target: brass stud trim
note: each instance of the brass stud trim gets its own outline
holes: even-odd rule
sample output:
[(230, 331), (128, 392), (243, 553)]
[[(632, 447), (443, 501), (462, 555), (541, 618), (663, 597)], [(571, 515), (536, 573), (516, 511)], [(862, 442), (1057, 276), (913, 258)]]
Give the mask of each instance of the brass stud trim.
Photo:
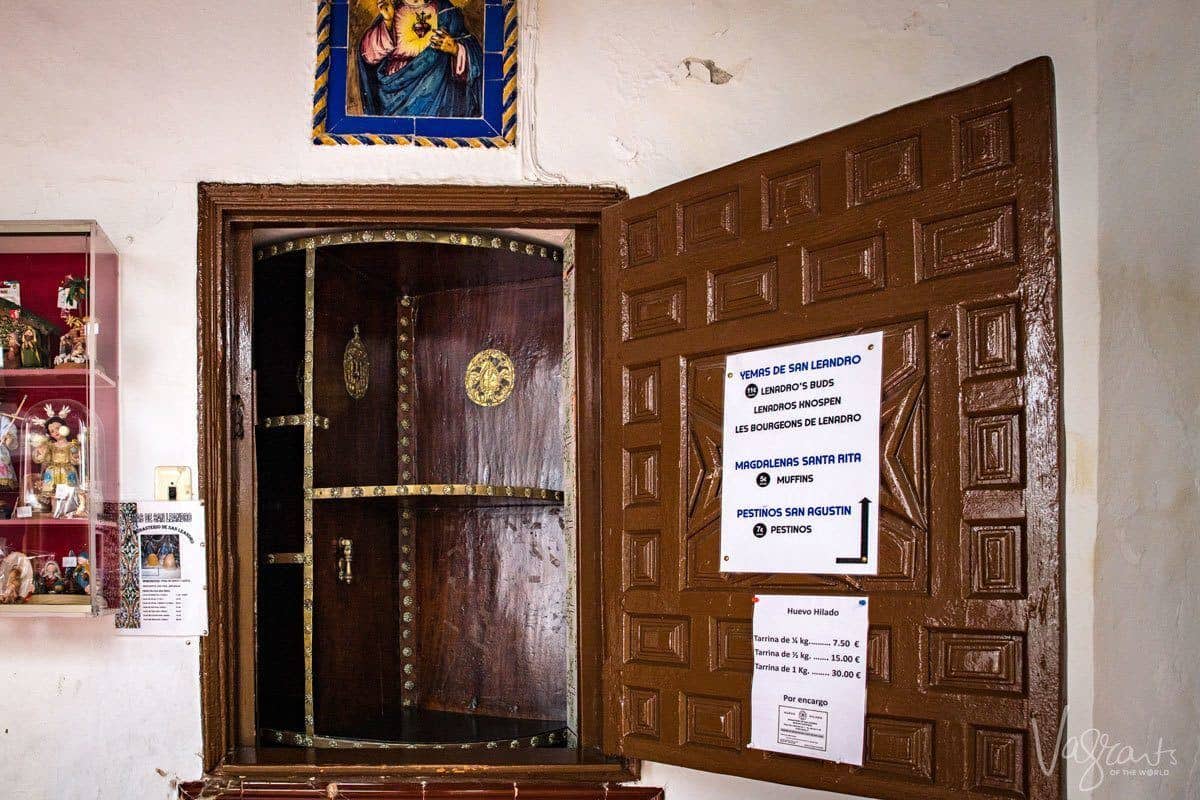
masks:
[(256, 258), (260, 260), (302, 248), (310, 252), (325, 247), (372, 243), (382, 240), (445, 244), (486, 249), (504, 249), (557, 262), (562, 259), (562, 250), (521, 238), (493, 236), (487, 239), (476, 231), (454, 231), (415, 229), (365, 229), (318, 237), (303, 237), (261, 247), (256, 250)]
[(265, 558), (265, 563), (273, 565), (300, 565), (306, 563), (304, 552), (279, 552), (277, 553), (268, 553)]
[[(443, 750), (447, 749), (470, 750), (507, 748), (514, 749), (549, 746), (568, 741), (569, 730), (563, 729), (525, 740), (516, 739), (487, 740), (452, 744), (401, 742), (390, 742), (319, 735), (309, 735), (294, 731), (284, 731), (272, 729), (262, 729), (262, 735), (267, 741), (288, 746), (322, 749), (351, 748), (356, 749), (423, 750)], [(411, 705), (410, 701), (405, 699), (404, 704)]]
[[(400, 298), (400, 306), (397, 316), (397, 373), (398, 404), (401, 415), (399, 467), (401, 481), (406, 483), (412, 479), (412, 467), (417, 455), (415, 436), (410, 435), (413, 408), (412, 401), (416, 392), (416, 368), (409, 351), (415, 351), (415, 330), (413, 325), (416, 300), (407, 294)], [(404, 595), (402, 600), (404, 612), (403, 626), (409, 634), (403, 647), (404, 673), (411, 679), (402, 685), (401, 703), (410, 707), (416, 704), (415, 677), (414, 639), (408, 629), (415, 624), (415, 597), (412, 593), (413, 579), (412, 560), (415, 547), (413, 529), (409, 520), (410, 515), (406, 513), (400, 529), (400, 543), (404, 568), (401, 573)], [(383, 495), (397, 496), (397, 487), (380, 487)]]
[[(285, 414), (281, 416), (272, 416), (264, 417), (263, 421), (258, 423), (259, 427), (268, 428), (298, 428), (308, 424), (308, 414)], [(329, 417), (317, 414), (312, 417), (313, 426), (329, 432)]]
[[(304, 714), (305, 734), (302, 738), (303, 746), (311, 746), (315, 725), (313, 636), (314, 575), (313, 560), (314, 529), (312, 499), (314, 464), (314, 431), (317, 426), (317, 416), (314, 411), (313, 358), (315, 322), (315, 276), (316, 262), (315, 245), (309, 238), (305, 243), (305, 292), (304, 357), (302, 372), (303, 413), (300, 420), (303, 438), (302, 486), (303, 490), (302, 509), (303, 513), (302, 594), (303, 653), (304, 665)], [(324, 428), (329, 426), (326, 418)]]
[(478, 496), (497, 497), (519, 501), (542, 502), (561, 502), (565, 496), (563, 491), (544, 487), (480, 484), (399, 484), (389, 485), (345, 486), (312, 488), (311, 493), (312, 500), (327, 500), (351, 498), (418, 495), (423, 496), (437, 495), (471, 497)]

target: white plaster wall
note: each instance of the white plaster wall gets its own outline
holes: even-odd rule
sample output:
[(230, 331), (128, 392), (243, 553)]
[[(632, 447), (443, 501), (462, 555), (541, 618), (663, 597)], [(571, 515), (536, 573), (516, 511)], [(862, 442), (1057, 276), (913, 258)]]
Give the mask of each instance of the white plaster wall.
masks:
[[(1075, 720), (1091, 721), (1092, 559), (1096, 522), (1098, 284), (1097, 280), (1096, 21), (1091, 0), (811, 3), (783, 0), (678, 0), (646, 3), (541, 1), (537, 16), (537, 120), (541, 166), (573, 182), (618, 183), (636, 194), (923, 96), (983, 78), (1039, 54), (1054, 57), (1058, 87), (1068, 480), (1067, 488), (1069, 697)], [(528, 153), (392, 148), (316, 148), (307, 144), (315, 25), (310, 0), (211, 0), (201, 3), (151, 3), (141, 0), (0, 2), (0, 72), (0, 218), (97, 218), (123, 252), (123, 476), (130, 498), (148, 496), (154, 464), (196, 463), (195, 270), (196, 181), (507, 183), (535, 174)], [(0, 621), (0, 796), (18, 798), (167, 798), (172, 778), (198, 776), (200, 741), (196, 641), (117, 639), (108, 621)], [(645, 781), (666, 786), (672, 800), (744, 797), (805, 800), (831, 796), (648, 764)], [(734, 76), (719, 87), (688, 78), (679, 63), (686, 57), (712, 58)], [(532, 50), (525, 51), (523, 80), (529, 81)]]
[(1157, 2), (1152, 16), (1121, 0), (1099, 2), (1099, 274), (1101, 298), (1100, 423), (1104, 433), (1099, 453), (1100, 519), (1096, 552), (1096, 727), (1108, 735), (1117, 761), (1123, 761), (1120, 746), (1132, 747), (1131, 756), (1174, 750), (1174, 755), (1116, 768), (1143, 769), (1156, 762), (1168, 775), (1148, 776), (1107, 773), (1095, 796), (1117, 800), (1200, 797), (1200, 598), (1195, 577), (1200, 555), (1200, 354), (1194, 340), (1200, 328), (1200, 124), (1200, 47), (1200, 7), (1191, 0)]

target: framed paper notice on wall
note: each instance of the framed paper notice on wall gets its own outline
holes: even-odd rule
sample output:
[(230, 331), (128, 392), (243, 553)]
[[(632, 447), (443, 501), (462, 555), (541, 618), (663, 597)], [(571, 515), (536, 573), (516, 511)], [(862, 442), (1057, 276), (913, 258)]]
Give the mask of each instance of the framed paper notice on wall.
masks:
[(208, 634), (207, 601), (207, 573), (204, 507), (199, 501), (148, 501), (129, 505), (125, 513), (126, 528), (122, 548), (127, 579), (123, 583), (123, 614), (119, 615), (117, 629), (122, 634), (160, 636), (192, 636)]
[(318, 7), (318, 40), (312, 138), (315, 145), (406, 145), (489, 148), (510, 146), (515, 143), (517, 75), (517, 0), (321, 0)]

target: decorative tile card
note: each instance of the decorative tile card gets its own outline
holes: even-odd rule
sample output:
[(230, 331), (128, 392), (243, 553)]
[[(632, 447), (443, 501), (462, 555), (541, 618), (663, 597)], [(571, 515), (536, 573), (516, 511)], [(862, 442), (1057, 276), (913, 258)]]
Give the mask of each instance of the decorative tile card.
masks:
[(312, 135), (314, 144), (376, 145), (380, 144), (486, 148), (510, 146), (515, 142), (518, 32), (516, 0), (320, 0), (318, 14), (318, 45)]

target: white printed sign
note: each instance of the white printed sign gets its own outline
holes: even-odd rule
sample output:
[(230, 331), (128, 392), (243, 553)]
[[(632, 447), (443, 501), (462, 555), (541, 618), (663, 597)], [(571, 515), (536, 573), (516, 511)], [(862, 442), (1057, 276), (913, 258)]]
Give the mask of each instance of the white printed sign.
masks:
[(866, 644), (868, 625), (868, 600), (861, 597), (760, 595), (755, 600), (753, 623), (754, 670), (752, 683), (751, 748), (803, 756), (861, 766), (866, 702)]
[(137, 503), (136, 524), (139, 554), (140, 627), (118, 629), (119, 633), (130, 635), (191, 636), (208, 634), (206, 582), (207, 578), (204, 505), (197, 501), (151, 501)]
[(878, 517), (882, 334), (878, 332), (784, 346), (727, 356), (724, 411), (721, 534), (721, 571), (828, 574), (877, 574)]

